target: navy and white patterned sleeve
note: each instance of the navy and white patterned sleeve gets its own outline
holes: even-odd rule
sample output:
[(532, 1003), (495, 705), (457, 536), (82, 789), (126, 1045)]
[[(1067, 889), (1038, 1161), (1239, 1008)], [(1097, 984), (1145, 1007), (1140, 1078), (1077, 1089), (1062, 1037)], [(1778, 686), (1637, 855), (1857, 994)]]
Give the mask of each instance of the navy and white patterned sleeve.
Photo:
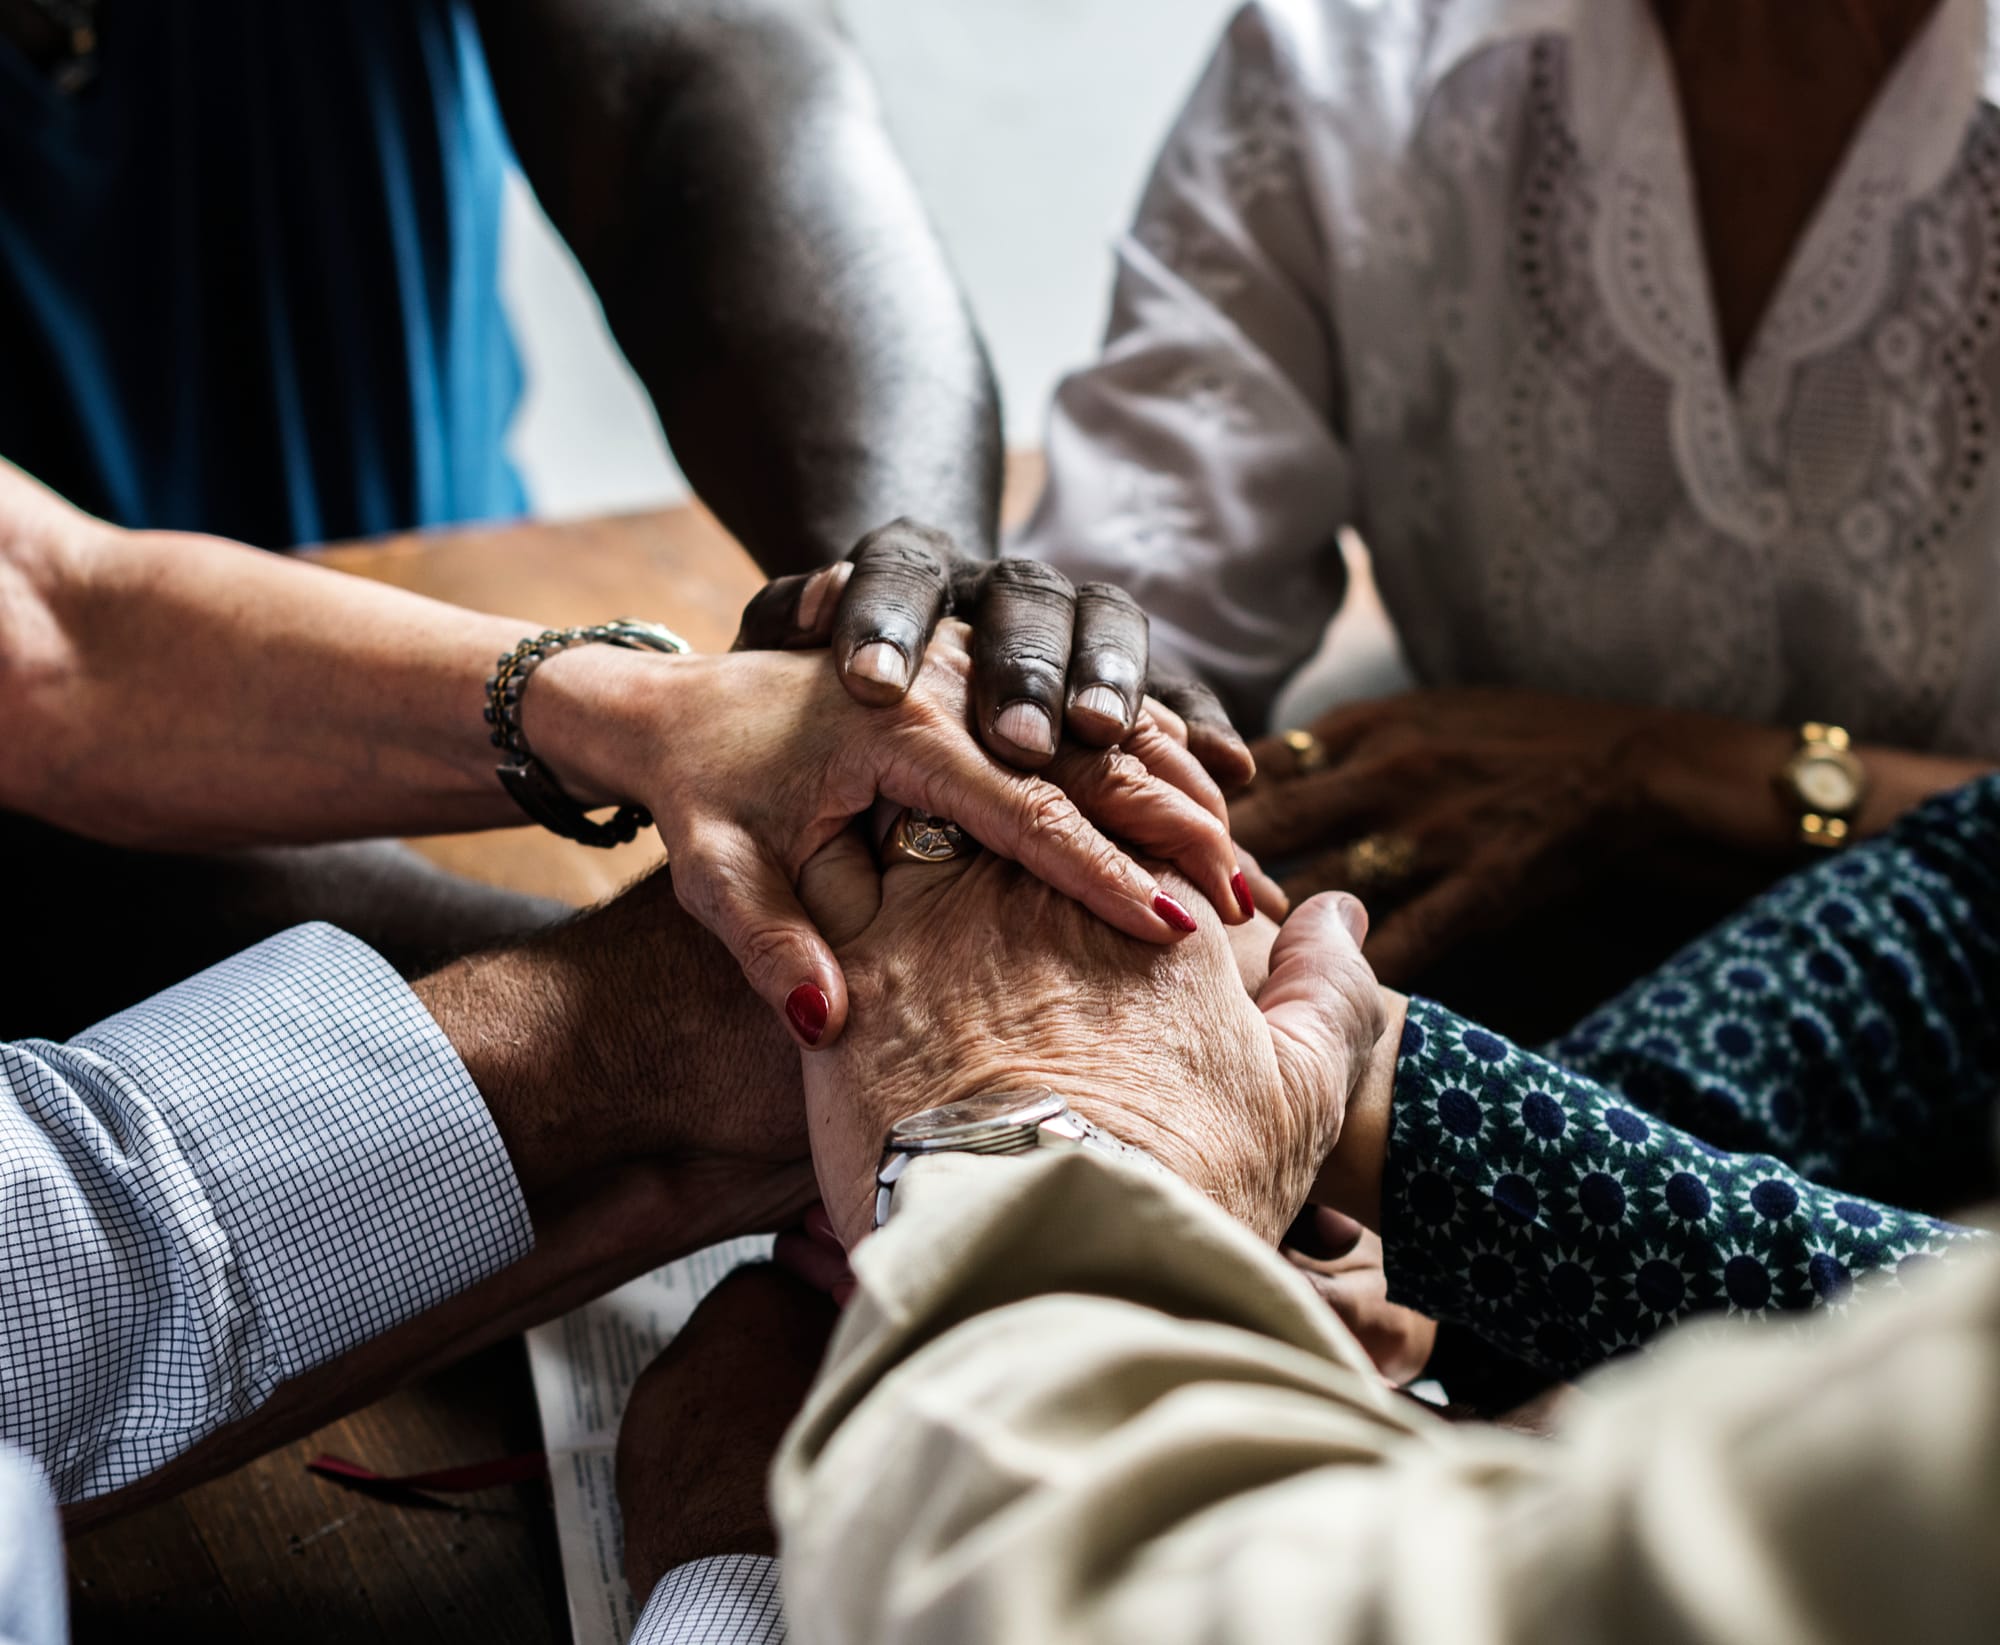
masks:
[(1844, 1305), (1862, 1275), (1894, 1276), (1981, 1235), (1883, 1202), (1943, 1207), (1991, 1192), (1993, 1102), (2000, 1089), (2000, 775), (1931, 800), (1882, 836), (1787, 879), (1578, 1026), (1543, 1058), (1424, 1001), (1412, 1001), (1398, 1073), (1384, 1188), (1384, 1244), (1391, 1294), (1550, 1372), (1573, 1375), (1697, 1310), (1765, 1315)]
[(782, 1607), (778, 1560), (765, 1556), (742, 1554), (701, 1558), (672, 1569), (659, 1580), (634, 1631), (630, 1645), (783, 1645), (788, 1633)]
[(492, 1117), (446, 1036), (391, 967), (363, 943), (328, 926), (310, 924), (277, 936), (59, 1045), (35, 1040), (0, 1047), (0, 1438), (38, 1461), (62, 1501), (84, 1500), (140, 1478), (262, 1402), (280, 1383), (337, 1356), (527, 1255), (533, 1239), (524, 1201)]
[(1857, 1279), (1870, 1273), (1893, 1277), (1980, 1234), (1810, 1182), (1772, 1156), (1729, 1153), (1642, 1111), (1616, 1092), (1421, 999), (1412, 999), (1403, 1035), (1382, 1188), (1385, 1265), (1392, 1300), (1455, 1323), (1526, 1363), (1565, 1377), (1642, 1346), (1673, 1322), (1699, 1311), (1762, 1316), (1846, 1305)]
[(1992, 1103), (2000, 1092), (2000, 774), (1927, 802), (1882, 836), (1788, 878), (1577, 1025), (1549, 1050), (1553, 1060), (1619, 1090), (1637, 1106), (1724, 1148), (1782, 1157), (1805, 1176), (1899, 1203), (1940, 1211), (1986, 1198), (1993, 1193)]

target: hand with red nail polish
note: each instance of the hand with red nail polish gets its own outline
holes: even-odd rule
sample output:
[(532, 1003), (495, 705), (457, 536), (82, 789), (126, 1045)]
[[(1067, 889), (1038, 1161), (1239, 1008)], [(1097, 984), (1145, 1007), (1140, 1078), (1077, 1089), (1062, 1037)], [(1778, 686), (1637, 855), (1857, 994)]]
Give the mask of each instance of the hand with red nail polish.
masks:
[[(993, 1090), (1043, 1085), (1061, 1091), (1087, 1120), (1152, 1154), (1274, 1242), (1291, 1221), (1338, 1140), (1348, 1095), (1366, 1066), (1383, 1021), (1383, 1000), (1353, 935), (1365, 918), (1352, 898), (1320, 897), (1293, 914), (1282, 931), (1263, 920), (1229, 929), (1185, 880), (1161, 868), (1156, 912), (1184, 936), (1173, 945), (1143, 944), (1097, 921), (1016, 866), (988, 853), (941, 864), (875, 863), (867, 837), (852, 832), (806, 865), (799, 892), (833, 937), (852, 1000), (849, 1027), (838, 1043), (803, 1060), (816, 1174), (832, 1225), (850, 1250), (872, 1223), (875, 1172), (889, 1125), (918, 1111)], [(1253, 995), (1243, 980), (1261, 936), (1268, 963)], [(1227, 876), (1218, 888), (1241, 917)]]
[[(1149, 942), (1168, 943), (1194, 931), (1196, 914), (1127, 853), (1137, 849), (1177, 866), (1230, 923), (1245, 919), (1222, 796), (1195, 759), (1145, 712), (1118, 748), (1066, 748), (1042, 776), (1011, 769), (988, 756), (974, 736), (974, 669), (964, 625), (946, 622), (904, 692), (889, 706), (865, 707), (850, 696), (819, 655), (765, 651), (713, 656), (665, 656), (601, 646), (573, 648), (545, 661), (523, 701), (523, 728), (560, 783), (581, 800), (635, 802), (650, 811), (669, 855), (675, 892), (688, 910), (726, 942), (753, 987), (804, 1048), (823, 1048), (838, 1040), (849, 1015), (848, 991), (833, 952), (794, 894), (801, 865), (878, 799), (948, 818), (993, 852), (1012, 859), (1116, 928)], [(808, 584), (800, 596), (825, 604), (840, 592), (831, 572)]]

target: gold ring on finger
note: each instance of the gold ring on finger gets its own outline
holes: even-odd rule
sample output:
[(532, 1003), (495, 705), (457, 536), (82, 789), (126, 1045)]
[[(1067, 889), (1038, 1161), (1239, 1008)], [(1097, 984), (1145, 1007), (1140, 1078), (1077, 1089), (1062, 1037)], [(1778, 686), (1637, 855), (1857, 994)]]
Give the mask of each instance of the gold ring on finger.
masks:
[(1280, 739), (1292, 754), (1296, 773), (1302, 775), (1323, 769), (1328, 763), (1328, 753), (1324, 743), (1315, 733), (1302, 727), (1283, 731)]
[(891, 829), (884, 845), (885, 858), (937, 865), (970, 854), (979, 846), (959, 825), (910, 807), (902, 812)]
[(1364, 898), (1372, 893), (1390, 892), (1409, 880), (1416, 866), (1417, 850), (1414, 842), (1405, 835), (1383, 833), (1366, 836), (1347, 848), (1345, 863), (1346, 889)]

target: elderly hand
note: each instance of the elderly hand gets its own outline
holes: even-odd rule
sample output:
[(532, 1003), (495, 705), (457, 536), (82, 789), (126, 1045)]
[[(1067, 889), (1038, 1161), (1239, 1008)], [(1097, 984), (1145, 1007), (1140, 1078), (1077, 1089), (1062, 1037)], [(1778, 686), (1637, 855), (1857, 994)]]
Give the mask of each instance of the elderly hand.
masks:
[(1260, 777), (1231, 806), (1232, 827), (1247, 848), (1269, 861), (1286, 860), (1279, 877), (1294, 897), (1336, 887), (1366, 898), (1377, 914), (1368, 957), (1387, 984), (1405, 983), (1465, 937), (1493, 929), (1574, 885), (1608, 857), (1644, 844), (1661, 823), (1647, 791), (1647, 758), (1661, 710), (1509, 690), (1427, 690), (1338, 709), (1313, 726), (1325, 764), (1303, 773), (1295, 753), (1276, 738), (1257, 744)]
[(793, 887), (801, 865), (879, 797), (953, 820), (992, 851), (1014, 860), (1118, 929), (1150, 943), (1171, 943), (1195, 928), (1181, 896), (1110, 843), (1096, 825), (1146, 842), (1236, 922), (1252, 913), (1251, 894), (1228, 837), (1220, 794), (1187, 751), (1143, 719), (1081, 809), (1052, 782), (998, 765), (976, 744), (967, 726), (972, 663), (957, 624), (930, 647), (907, 695), (890, 707), (871, 710), (852, 701), (821, 657), (770, 651), (669, 657), (591, 645), (563, 652), (544, 664), (522, 706), (528, 734), (566, 788), (586, 802), (632, 799), (649, 808), (669, 854), (676, 894), (730, 948), (756, 992), (783, 1014), (801, 1043), (813, 1047), (836, 1039), (848, 1014), (848, 993), (832, 951), (799, 906)]
[(761, 1263), (734, 1270), (703, 1300), (680, 1333), (637, 1379), (620, 1424), (616, 1462), (627, 1580), (641, 1608), (664, 1573), (697, 1558), (734, 1553), (776, 1554), (776, 1543), (767, 1503), (767, 1478), (779, 1439), (801, 1407), (829, 1341), (838, 1310), (823, 1295), (777, 1268)]
[[(1064, 732), (1088, 746), (1110, 746), (1126, 738), (1138, 721), (1150, 685), (1147, 616), (1123, 590), (1100, 582), (1075, 588), (1061, 572), (1040, 562), (1018, 558), (980, 559), (962, 552), (948, 535), (904, 518), (867, 535), (846, 563), (776, 580), (753, 598), (743, 615), (736, 649), (818, 648), (831, 644), (839, 676), (860, 703), (890, 705), (902, 698), (941, 618), (955, 614), (972, 624), (975, 724), (987, 748), (1009, 764), (1036, 770), (1053, 759)], [(1185, 742), (1225, 790), (1241, 786), (1254, 772), (1249, 753), (1212, 691), (1196, 680), (1154, 674), (1149, 691), (1186, 724)]]
[[(806, 867), (799, 889), (840, 952), (855, 1007), (849, 1032), (832, 1052), (806, 1059), (808, 1114), (822, 1196), (840, 1239), (850, 1247), (869, 1230), (882, 1139), (897, 1119), (985, 1091), (1040, 1084), (1066, 1094), (1077, 1112), (1119, 1139), (1143, 1148), (1274, 1243), (1298, 1210), (1338, 1135), (1347, 1094), (1366, 1063), (1382, 1021), (1378, 992), (1356, 945), (1366, 917), (1351, 897), (1319, 897), (1292, 914), (1270, 954), (1270, 972), (1254, 1000), (1246, 993), (1226, 931), (1206, 912), (1190, 940), (1168, 949), (1136, 943), (1094, 922), (1011, 864), (986, 854), (930, 866), (897, 862), (879, 875), (864, 843), (850, 832)], [(1059, 768), (1060, 779), (1087, 808), (1105, 757), (1070, 751)]]

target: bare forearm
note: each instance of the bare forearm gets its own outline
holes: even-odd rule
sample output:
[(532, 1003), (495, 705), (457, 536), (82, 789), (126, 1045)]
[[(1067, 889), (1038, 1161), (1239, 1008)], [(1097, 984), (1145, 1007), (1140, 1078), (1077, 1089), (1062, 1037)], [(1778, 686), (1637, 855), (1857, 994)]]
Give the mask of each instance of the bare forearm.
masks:
[(0, 541), (0, 678), (8, 708), (9, 758), (0, 764), (0, 805), (101, 840), (148, 847), (197, 848), (468, 829), (514, 821), (512, 803), (497, 783), (480, 716), (480, 688), (495, 659), (532, 625), (454, 607), (212, 538), (117, 531), (67, 510), (23, 477), (0, 470), (0, 510), (11, 527), (27, 517), (36, 547)]
[[(1634, 763), (1641, 773), (1642, 789), (1669, 833), (1716, 842), (1759, 855), (1780, 856), (1797, 851), (1798, 814), (1779, 786), (1779, 776), (1796, 746), (1796, 730), (1696, 714), (1671, 713), (1660, 715), (1640, 738)], [(1960, 786), (1995, 768), (1993, 761), (1866, 744), (1856, 749), (1866, 772), (1868, 789), (1854, 824), (1855, 837), (1877, 836), (1929, 797)]]
[(482, 18), (509, 126), (531, 181), (592, 279), (620, 342), (648, 387), (677, 456), (700, 492), (769, 572), (797, 570), (845, 555), (864, 532), (906, 513), (951, 532), (966, 549), (992, 551), (997, 527), (1001, 437), (991, 375), (950, 271), (890, 143), (859, 64), (820, 6), (803, 0), (594, 0), (584, 5), (487, 6)]

